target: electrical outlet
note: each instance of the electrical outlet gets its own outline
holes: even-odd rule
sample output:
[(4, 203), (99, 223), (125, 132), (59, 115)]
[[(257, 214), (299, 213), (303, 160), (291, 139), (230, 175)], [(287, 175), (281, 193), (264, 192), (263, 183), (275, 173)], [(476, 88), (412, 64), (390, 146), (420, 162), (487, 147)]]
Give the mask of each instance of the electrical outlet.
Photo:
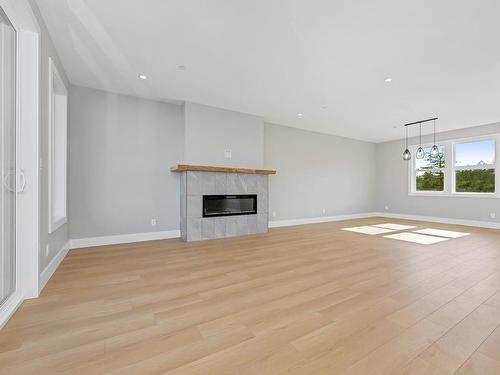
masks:
[(272, 213), (273, 218), (274, 217), (276, 217), (276, 213), (274, 210)]
[(225, 149), (224, 152), (224, 158), (229, 159), (233, 158), (232, 157), (232, 150), (230, 149)]
[(385, 205), (385, 210), (388, 211), (389, 210), (389, 206), (387, 205)]
[(157, 219), (153, 218), (152, 220), (151, 218), (151, 226), (156, 226), (157, 224)]
[(326, 208), (323, 208), (322, 210), (322, 214), (326, 214)]
[(47, 257), (49, 254), (49, 244), (46, 244), (45, 256)]
[(491, 212), (490, 215), (490, 217), (491, 219), (495, 219), (496, 217), (496, 213), (495, 212)]

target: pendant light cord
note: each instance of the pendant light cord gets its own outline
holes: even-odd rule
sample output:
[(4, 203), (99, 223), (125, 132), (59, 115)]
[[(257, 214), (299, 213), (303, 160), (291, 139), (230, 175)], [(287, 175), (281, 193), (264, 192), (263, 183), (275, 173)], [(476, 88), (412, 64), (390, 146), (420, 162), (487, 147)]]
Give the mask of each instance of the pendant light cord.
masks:
[(422, 136), (421, 138), (422, 129), (422, 125), (420, 122), (419, 127), (419, 146), (421, 149), (422, 144), (421, 140)]
[(434, 141), (434, 145), (436, 145), (436, 120), (434, 120), (434, 133), (433, 131), (434, 135), (433, 134)]

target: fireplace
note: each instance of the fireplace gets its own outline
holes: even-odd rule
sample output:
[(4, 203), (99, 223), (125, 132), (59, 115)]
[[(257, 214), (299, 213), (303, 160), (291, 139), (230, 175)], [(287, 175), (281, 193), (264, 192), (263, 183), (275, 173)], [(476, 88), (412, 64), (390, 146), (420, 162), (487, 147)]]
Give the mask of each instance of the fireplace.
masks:
[(253, 215), (257, 214), (257, 194), (246, 194), (244, 195), (203, 195), (203, 217), (214, 217), (240, 215)]
[(180, 164), (171, 169), (175, 172), (180, 174), (180, 228), (181, 238), (186, 241), (195, 241), (264, 233), (268, 232), (268, 194), (269, 176), (275, 174), (275, 170), (247, 169), (228, 167), (222, 167), (191, 165)]

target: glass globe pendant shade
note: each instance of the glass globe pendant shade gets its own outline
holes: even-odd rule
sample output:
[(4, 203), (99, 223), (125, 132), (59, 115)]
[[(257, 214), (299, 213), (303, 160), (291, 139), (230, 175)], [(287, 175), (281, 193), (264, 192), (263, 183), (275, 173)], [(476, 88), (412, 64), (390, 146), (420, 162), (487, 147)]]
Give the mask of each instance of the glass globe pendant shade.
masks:
[(423, 159), (425, 155), (425, 153), (422, 147), (419, 147), (417, 150), (416, 154), (416, 158), (419, 159)]
[(435, 157), (439, 155), (439, 149), (436, 144), (436, 123), (434, 118), (434, 144), (431, 149), (431, 156)]
[(438, 156), (439, 152), (439, 150), (437, 146), (438, 145), (433, 145), (431, 151), (431, 155), (435, 157), (436, 156)]
[(403, 160), (407, 160), (406, 161), (411, 159), (411, 154), (409, 150), (410, 149), (406, 149), (403, 154)]

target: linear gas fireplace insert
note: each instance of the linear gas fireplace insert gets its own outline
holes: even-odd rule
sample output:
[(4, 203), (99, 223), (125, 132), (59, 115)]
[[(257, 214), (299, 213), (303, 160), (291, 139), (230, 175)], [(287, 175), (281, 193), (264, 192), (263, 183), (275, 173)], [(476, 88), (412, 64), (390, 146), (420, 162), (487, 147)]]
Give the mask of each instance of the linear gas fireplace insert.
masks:
[(203, 217), (231, 216), (232, 215), (248, 215), (257, 214), (257, 195), (253, 194), (254, 195), (203, 195)]

